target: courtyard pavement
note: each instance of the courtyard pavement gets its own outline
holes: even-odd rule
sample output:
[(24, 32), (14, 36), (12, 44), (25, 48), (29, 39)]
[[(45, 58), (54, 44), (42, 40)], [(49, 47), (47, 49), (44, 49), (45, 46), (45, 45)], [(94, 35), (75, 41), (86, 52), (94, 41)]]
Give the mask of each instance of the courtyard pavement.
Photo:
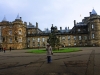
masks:
[(54, 53), (54, 55), (52, 57), (52, 63), (50, 63), (48, 64), (46, 60), (46, 54), (40, 54), (24, 53), (28, 50), (12, 50), (11, 52), (8, 50), (6, 50), (5, 54), (4, 52), (0, 52), (0, 75), (100, 75), (100, 47), (81, 47), (79, 48), (83, 51), (68, 53)]

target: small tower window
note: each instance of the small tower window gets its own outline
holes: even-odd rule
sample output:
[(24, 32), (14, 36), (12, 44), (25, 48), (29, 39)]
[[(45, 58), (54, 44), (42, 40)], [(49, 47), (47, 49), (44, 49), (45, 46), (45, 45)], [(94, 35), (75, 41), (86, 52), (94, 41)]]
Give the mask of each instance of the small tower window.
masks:
[(94, 34), (92, 34), (92, 38), (94, 38)]
[(92, 23), (92, 29), (94, 29), (94, 25)]
[(22, 32), (23, 31), (19, 30), (19, 34), (22, 34)]
[(22, 42), (22, 38), (18, 38), (20, 39), (17, 41)]

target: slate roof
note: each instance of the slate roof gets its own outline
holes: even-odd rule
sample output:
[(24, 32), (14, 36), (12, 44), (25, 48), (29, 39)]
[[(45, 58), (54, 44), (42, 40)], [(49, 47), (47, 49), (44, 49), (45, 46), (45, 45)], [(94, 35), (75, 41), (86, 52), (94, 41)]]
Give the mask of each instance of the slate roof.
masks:
[(27, 28), (37, 28), (33, 25), (27, 25)]

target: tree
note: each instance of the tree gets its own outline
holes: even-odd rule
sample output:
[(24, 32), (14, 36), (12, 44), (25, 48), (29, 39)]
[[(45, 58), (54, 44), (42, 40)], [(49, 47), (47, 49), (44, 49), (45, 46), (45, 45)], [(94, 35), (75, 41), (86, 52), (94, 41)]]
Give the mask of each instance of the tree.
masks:
[(60, 41), (56, 34), (56, 29), (58, 28), (54, 27), (53, 28), (53, 24), (51, 28), (51, 33), (49, 35), (49, 39), (46, 41), (52, 46), (53, 50), (59, 49), (57, 50), (59, 50)]

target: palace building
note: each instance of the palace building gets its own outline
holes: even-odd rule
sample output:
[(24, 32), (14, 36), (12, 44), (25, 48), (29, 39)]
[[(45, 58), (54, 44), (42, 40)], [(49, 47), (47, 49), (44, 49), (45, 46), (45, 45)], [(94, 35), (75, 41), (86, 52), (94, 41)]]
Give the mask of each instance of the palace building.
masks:
[(61, 26), (59, 31), (57, 27), (58, 26), (53, 26), (53, 25), (52, 23), (51, 30), (48, 29), (48, 28), (43, 31), (42, 30), (38, 28), (38, 24), (36, 21), (36, 25), (30, 24), (32, 23), (27, 24), (27, 22), (23, 22), (21, 17), (19, 17), (19, 14), (16, 19), (12, 22), (7, 21), (5, 17), (4, 18), (0, 23), (0, 47), (6, 47), (6, 49), (9, 49), (9, 47), (12, 47), (12, 49), (21, 49), (30, 48), (45, 47), (47, 43), (47, 39), (49, 38), (49, 34), (51, 33), (52, 28), (54, 28), (56, 32), (57, 37), (60, 39), (60, 45), (61, 47), (74, 46), (100, 46), (100, 15), (98, 15), (94, 9), (90, 13), (89, 17), (84, 17), (84, 19), (82, 19), (82, 22), (76, 23), (76, 20), (74, 20), (74, 25), (72, 29), (69, 29), (69, 27), (65, 27), (64, 31)]

